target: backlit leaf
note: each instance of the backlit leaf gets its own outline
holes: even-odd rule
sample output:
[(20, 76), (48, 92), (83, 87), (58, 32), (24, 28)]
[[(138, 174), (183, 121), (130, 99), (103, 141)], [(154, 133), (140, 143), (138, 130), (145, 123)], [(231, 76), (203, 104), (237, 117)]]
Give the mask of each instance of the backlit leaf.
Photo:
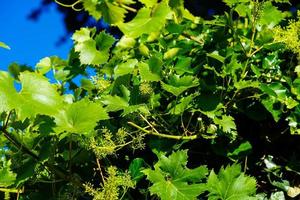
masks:
[(125, 23), (121, 23), (117, 25), (125, 35), (129, 37), (135, 38), (140, 36), (143, 34), (150, 34), (150, 33), (159, 31), (165, 24), (166, 19), (169, 14), (170, 14), (170, 9), (167, 4), (166, 1), (162, 1), (162, 2), (156, 5), (155, 7), (151, 8), (141, 8), (138, 12), (135, 18), (129, 22)]
[(89, 64), (95, 65), (99, 65), (107, 62), (109, 58), (109, 50), (114, 42), (114, 41), (113, 37), (108, 34), (104, 33), (106, 32), (101, 32), (93, 39), (91, 35), (94, 31), (93, 29), (91, 30), (87, 28), (81, 28), (80, 30), (76, 31), (73, 35), (72, 39), (74, 40), (75, 44), (75, 51), (80, 53), (79, 54), (80, 60), (82, 64), (91, 65)]
[(81, 100), (71, 104), (65, 105), (63, 109), (55, 116), (55, 121), (57, 125), (56, 131), (59, 133), (65, 131), (69, 132), (70, 133), (80, 133), (78, 134), (88, 133), (91, 131), (93, 131), (96, 125), (99, 120), (105, 120), (109, 118), (108, 114), (106, 113), (105, 109), (103, 109), (99, 103), (95, 103), (90, 101), (87, 99), (83, 99)]
[(20, 81), (22, 85), (22, 88), (19, 94), (19, 103), (17, 108), (17, 112), (19, 113), (21, 119), (25, 119), (27, 117), (31, 117), (37, 114), (52, 115), (56, 114), (62, 107), (62, 97), (58, 93), (54, 86), (49, 83), (48, 79), (41, 75), (36, 73), (28, 72), (24, 72), (20, 74)]

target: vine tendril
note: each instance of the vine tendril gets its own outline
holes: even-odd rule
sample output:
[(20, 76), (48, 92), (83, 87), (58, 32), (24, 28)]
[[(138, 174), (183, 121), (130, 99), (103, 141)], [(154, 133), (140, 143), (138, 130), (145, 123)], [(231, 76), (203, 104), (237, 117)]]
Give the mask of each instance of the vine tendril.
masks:
[(53, 0), (59, 5), (65, 7), (71, 8), (75, 11), (80, 11), (84, 9), (82, 8), (76, 8), (77, 5), (82, 2), (82, 0), (78, 0), (72, 4), (65, 4), (57, 0)]

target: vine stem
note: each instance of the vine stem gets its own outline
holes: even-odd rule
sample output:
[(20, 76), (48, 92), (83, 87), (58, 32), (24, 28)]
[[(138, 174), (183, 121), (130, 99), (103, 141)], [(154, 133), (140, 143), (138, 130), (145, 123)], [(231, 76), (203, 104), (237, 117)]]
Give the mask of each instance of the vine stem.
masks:
[(72, 171), (72, 157), (73, 159), (72, 152), (72, 135), (73, 137), (72, 133), (70, 136), (69, 149), (69, 156), (68, 154), (69, 158), (69, 172), (71, 175)]
[(181, 35), (186, 38), (194, 41), (202, 45), (205, 43), (201, 40), (200, 40), (194, 36), (191, 35), (185, 32), (184, 31)]
[(101, 167), (100, 162), (98, 158), (96, 158), (96, 161), (97, 165), (100, 175), (102, 181), (104, 184), (105, 181)]
[(147, 130), (144, 128), (132, 122), (128, 122), (128, 124), (140, 130), (141, 131), (142, 131), (147, 134), (156, 136), (164, 138), (172, 139), (177, 140), (194, 140), (198, 138), (198, 136), (197, 135), (189, 136), (179, 136), (164, 134), (157, 132), (155, 132)]
[(136, 9), (123, 4), (119, 4), (119, 5), (129, 11), (136, 13), (138, 11)]

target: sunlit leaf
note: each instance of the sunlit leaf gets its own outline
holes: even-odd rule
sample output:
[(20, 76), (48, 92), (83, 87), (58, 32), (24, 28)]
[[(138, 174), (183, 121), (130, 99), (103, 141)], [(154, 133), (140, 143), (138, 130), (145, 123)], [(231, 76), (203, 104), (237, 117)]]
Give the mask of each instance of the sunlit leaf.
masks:
[(125, 35), (129, 37), (135, 38), (140, 36), (143, 34), (150, 34), (150, 33), (159, 31), (165, 24), (166, 19), (167, 17), (170, 13), (170, 9), (167, 4), (166, 1), (162, 1), (162, 2), (156, 5), (155, 7), (151, 8), (141, 8), (138, 12), (135, 18), (129, 22), (125, 23), (118, 24), (118, 26)]
[(109, 117), (105, 110), (97, 103), (92, 102), (85, 98), (77, 102), (67, 105), (65, 105), (65, 108), (60, 111), (55, 117), (55, 121), (57, 125), (56, 131), (59, 133), (65, 131), (69, 132), (70, 133), (77, 133), (81, 134), (88, 133), (94, 129), (96, 125), (99, 120), (105, 120), (109, 118)]

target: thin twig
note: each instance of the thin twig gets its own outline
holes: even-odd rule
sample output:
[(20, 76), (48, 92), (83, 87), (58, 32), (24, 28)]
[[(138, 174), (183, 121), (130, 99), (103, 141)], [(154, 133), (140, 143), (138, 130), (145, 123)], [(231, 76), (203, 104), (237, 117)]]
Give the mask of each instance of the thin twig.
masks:
[(142, 131), (147, 134), (156, 136), (164, 138), (179, 140), (194, 140), (198, 138), (198, 135), (188, 136), (179, 136), (164, 134), (160, 133), (147, 130), (145, 128), (141, 127), (136, 124), (132, 122), (128, 122), (128, 124)]
[(140, 114), (140, 117), (153, 129), (156, 133), (160, 134), (156, 129), (144, 116)]
[(102, 181), (104, 184), (105, 181), (101, 167), (100, 162), (98, 158), (96, 158), (96, 161), (100, 175)]

